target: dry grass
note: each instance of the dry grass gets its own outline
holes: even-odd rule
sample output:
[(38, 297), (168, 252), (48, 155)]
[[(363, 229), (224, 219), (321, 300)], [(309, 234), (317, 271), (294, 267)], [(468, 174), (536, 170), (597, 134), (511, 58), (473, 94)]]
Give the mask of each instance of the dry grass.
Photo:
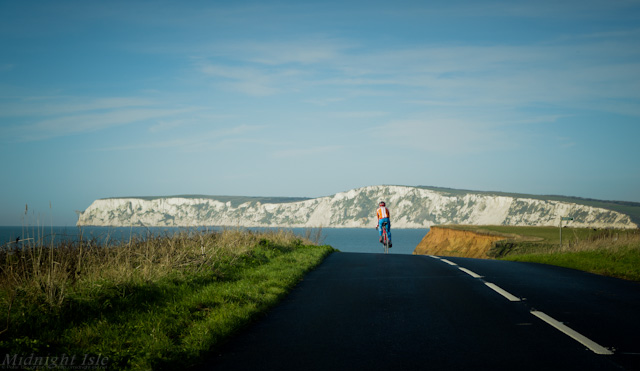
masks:
[(604, 230), (588, 238), (575, 238), (572, 242), (557, 248), (554, 252), (580, 252), (587, 251), (606, 250), (614, 252), (629, 248), (636, 248), (640, 249), (640, 230), (627, 230), (623, 231), (615, 230)]
[[(186, 230), (172, 235), (137, 238), (118, 244), (99, 244), (94, 240), (45, 244), (36, 240), (0, 247), (0, 348), (8, 354), (46, 356), (50, 354), (87, 355), (102, 355), (109, 359), (109, 369), (174, 369), (198, 362), (214, 346), (273, 306), (309, 272), (334, 250), (328, 246), (312, 246), (312, 242), (287, 230), (257, 232), (237, 228), (214, 232)], [(307, 236), (321, 238), (318, 232), (308, 231)]]
[(305, 244), (313, 244), (309, 240), (295, 235), (290, 231), (281, 230), (277, 231), (255, 232), (238, 229), (228, 229), (220, 232), (202, 232), (185, 230), (175, 234), (151, 238), (132, 237), (129, 241), (117, 244), (98, 244), (95, 239), (87, 241), (69, 241), (46, 245), (36, 239), (11, 248), (0, 249), (0, 299), (7, 300), (10, 307), (17, 294), (28, 297), (39, 297), (52, 307), (60, 306), (64, 301), (70, 289), (106, 281), (112, 284), (147, 282), (156, 280), (170, 274), (192, 273), (205, 269), (215, 271), (221, 262), (227, 266), (240, 257), (250, 253), (251, 248), (267, 241), (278, 245)]
[(580, 230), (571, 230), (573, 235), (569, 242), (565, 243), (561, 246), (557, 244), (517, 244), (505, 254), (500, 255), (503, 259), (527, 262), (534, 262), (555, 265), (629, 280), (640, 281), (640, 230), (605, 230), (595, 231), (589, 235), (579, 235)]

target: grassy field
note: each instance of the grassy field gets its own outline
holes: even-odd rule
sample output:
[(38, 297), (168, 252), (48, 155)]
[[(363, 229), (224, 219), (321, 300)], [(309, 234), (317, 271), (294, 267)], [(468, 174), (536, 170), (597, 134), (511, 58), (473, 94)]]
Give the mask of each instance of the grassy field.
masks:
[(636, 281), (640, 281), (640, 248), (637, 243), (635, 246), (620, 247), (613, 249), (602, 249), (587, 251), (544, 253), (534, 253), (519, 255), (509, 255), (504, 257), (505, 260), (541, 263), (581, 270), (602, 275)]
[(556, 265), (629, 280), (640, 281), (640, 230), (601, 230), (585, 228), (563, 228), (561, 245), (559, 227), (523, 227), (501, 226), (470, 226), (456, 225), (445, 227), (464, 230), (469, 230), (484, 234), (504, 236), (505, 240), (496, 242), (489, 252), (489, 256), (499, 259), (518, 261), (533, 262)]
[(43, 246), (34, 244), (0, 252), (0, 356), (9, 355), (11, 364), (45, 369), (51, 366), (105, 366), (109, 369), (173, 369), (197, 363), (201, 357), (231, 334), (255, 319), (279, 301), (314, 267), (334, 250), (328, 246), (317, 246), (310, 240), (285, 231), (258, 233), (236, 230), (214, 233), (186, 232), (170, 236), (147, 238), (115, 246), (97, 246), (91, 242), (69, 243), (57, 246)]

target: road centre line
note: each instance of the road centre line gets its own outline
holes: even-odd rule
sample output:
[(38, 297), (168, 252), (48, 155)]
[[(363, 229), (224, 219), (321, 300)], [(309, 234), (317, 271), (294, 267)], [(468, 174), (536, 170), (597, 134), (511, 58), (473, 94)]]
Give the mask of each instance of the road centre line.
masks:
[[(530, 313), (585, 346), (593, 352), (600, 355), (610, 355), (614, 354), (612, 351), (600, 345), (544, 313), (539, 311), (531, 310)], [(515, 302), (521, 301), (522, 300), (496, 285), (490, 282), (483, 281), (486, 286), (492, 289), (510, 301)], [(482, 278), (482, 276), (478, 275), (474, 272), (460, 266), (446, 259), (441, 258), (434, 256), (430, 256), (440, 260), (450, 265), (455, 266), (459, 269), (475, 278)]]
[(453, 266), (457, 266), (460, 270), (468, 274), (474, 278), (481, 278), (483, 277), (479, 275), (474, 272), (462, 267), (458, 266), (457, 264), (446, 259), (440, 258), (436, 256), (430, 255), (429, 256), (431, 257), (439, 260)]
[(595, 353), (601, 355), (610, 355), (615, 354), (607, 348), (605, 348), (589, 339), (583, 335), (579, 333), (553, 318), (542, 312), (532, 310), (531, 313), (542, 320), (585, 346)]
[[(521, 301), (521, 299), (515, 296), (503, 289), (496, 285), (492, 283), (483, 281), (487, 286), (506, 298), (510, 301), (515, 302)], [(460, 270), (468, 274), (474, 278), (481, 278), (484, 277), (479, 275), (474, 272), (462, 267), (458, 266), (457, 264), (445, 259), (440, 258), (441, 261), (453, 266), (457, 266)]]
[(464, 272), (468, 274), (474, 278), (481, 278), (483, 277), (479, 275), (474, 272), (462, 267), (458, 266), (459, 269)]
[[(521, 299), (513, 295), (505, 290), (494, 284), (489, 282), (483, 281), (485, 285), (492, 289), (510, 301), (517, 302), (521, 301)], [(441, 261), (453, 266), (457, 266), (459, 270), (460, 270), (468, 274), (474, 278), (481, 278), (484, 277), (479, 275), (474, 272), (462, 267), (458, 266), (457, 264), (450, 261), (446, 259), (440, 258)]]
[(441, 261), (453, 266), (457, 266), (457, 264), (446, 259), (441, 259)]
[(505, 290), (494, 284), (489, 282), (484, 282), (486, 286), (487, 286), (495, 291), (510, 301), (514, 302), (521, 301), (521, 299), (511, 294)]

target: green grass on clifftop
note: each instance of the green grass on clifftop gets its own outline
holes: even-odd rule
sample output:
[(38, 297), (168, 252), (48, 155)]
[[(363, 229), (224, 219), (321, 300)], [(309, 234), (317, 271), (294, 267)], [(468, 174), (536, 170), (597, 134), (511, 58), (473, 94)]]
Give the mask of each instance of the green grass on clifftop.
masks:
[(601, 230), (586, 228), (563, 228), (562, 235), (562, 245), (560, 241), (560, 232), (558, 227), (482, 226), (452, 225), (443, 227), (505, 237), (504, 240), (495, 242), (488, 254), (491, 257), (505, 260), (542, 263), (581, 270), (597, 274), (637, 281), (640, 281), (640, 230)]
[(636, 281), (640, 281), (640, 246), (636, 245), (614, 249), (599, 249), (590, 251), (558, 252), (547, 254), (537, 254), (509, 255), (502, 259), (513, 261), (532, 262), (560, 266), (589, 272), (602, 275)]

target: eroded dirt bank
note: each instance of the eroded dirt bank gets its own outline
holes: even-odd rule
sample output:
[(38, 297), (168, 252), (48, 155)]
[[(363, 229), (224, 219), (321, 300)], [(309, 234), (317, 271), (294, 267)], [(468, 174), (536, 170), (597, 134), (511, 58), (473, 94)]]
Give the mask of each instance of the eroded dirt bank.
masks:
[(505, 240), (507, 237), (499, 236), (486, 235), (470, 231), (459, 230), (443, 227), (433, 226), (414, 250), (413, 254), (430, 255), (451, 256), (477, 258), (488, 258), (487, 253), (491, 248), (494, 242), (500, 240)]

